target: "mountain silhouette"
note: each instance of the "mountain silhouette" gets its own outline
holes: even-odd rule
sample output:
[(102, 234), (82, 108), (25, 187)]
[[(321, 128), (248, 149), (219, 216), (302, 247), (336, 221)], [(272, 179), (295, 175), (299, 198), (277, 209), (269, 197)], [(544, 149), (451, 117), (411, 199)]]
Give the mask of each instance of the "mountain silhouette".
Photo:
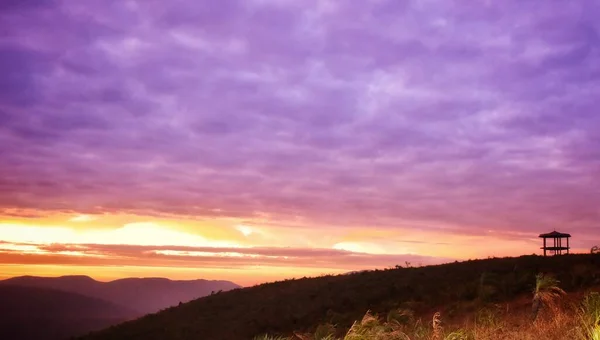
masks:
[(79, 294), (104, 300), (127, 308), (136, 311), (140, 315), (157, 312), (162, 309), (205, 296), (220, 290), (224, 291), (241, 287), (229, 281), (197, 280), (184, 281), (161, 278), (128, 278), (105, 282), (97, 281), (87, 276), (38, 277), (32, 276), (22, 276), (0, 281), (0, 285), (7, 284), (30, 287), (50, 288), (57, 290)]
[(62, 339), (73, 336), (104, 328), (114, 324), (135, 318), (139, 313), (122, 306), (103, 300), (82, 295), (48, 288), (17, 286), (3, 283), (0, 287), (0, 338), (5, 340), (16, 339), (24, 340), (29, 339)]
[(63, 339), (83, 334), (152, 313), (216, 292), (230, 290), (240, 286), (228, 281), (215, 281), (203, 280), (177, 281), (161, 278), (129, 278), (106, 282), (100, 282), (86, 276), (38, 277), (31, 276), (23, 276), (0, 281), (0, 340)]

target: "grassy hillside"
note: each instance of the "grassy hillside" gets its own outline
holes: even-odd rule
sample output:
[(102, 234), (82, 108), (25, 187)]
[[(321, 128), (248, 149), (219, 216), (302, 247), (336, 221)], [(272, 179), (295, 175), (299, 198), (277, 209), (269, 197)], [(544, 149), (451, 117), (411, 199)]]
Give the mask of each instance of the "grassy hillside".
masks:
[(7, 285), (0, 285), (0, 339), (18, 339), (22, 340), (31, 339), (60, 339), (103, 328), (133, 318), (136, 312), (109, 302), (83, 295), (45, 288), (27, 287)]
[(319, 325), (328, 323), (337, 325), (338, 334), (343, 334), (350, 328), (355, 320), (361, 320), (367, 310), (384, 315), (398, 308), (408, 310), (416, 316), (431, 317), (435, 311), (440, 311), (448, 323), (460, 318), (485, 306), (513, 300), (518, 297), (530, 296), (535, 285), (537, 273), (552, 273), (560, 282), (560, 286), (568, 292), (580, 290), (600, 283), (600, 254), (552, 257), (530, 256), (469, 261), (417, 268), (402, 268), (364, 272), (354, 274), (283, 281), (212, 295), (89, 335), (81, 339), (191, 339), (232, 340), (249, 339), (261, 334), (290, 335), (294, 332), (314, 332)]

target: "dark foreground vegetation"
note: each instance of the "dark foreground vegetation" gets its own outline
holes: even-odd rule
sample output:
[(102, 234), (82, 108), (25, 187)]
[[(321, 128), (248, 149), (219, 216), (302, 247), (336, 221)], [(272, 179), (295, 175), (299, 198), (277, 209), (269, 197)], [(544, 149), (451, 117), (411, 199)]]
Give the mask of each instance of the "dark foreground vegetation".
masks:
[[(182, 339), (231, 340), (252, 339), (268, 333), (264, 338), (289, 337), (309, 339), (432, 339), (526, 339), (544, 330), (548, 333), (544, 339), (577, 339), (575, 332), (586, 339), (581, 303), (585, 291), (600, 284), (600, 254), (582, 254), (551, 257), (527, 256), (516, 258), (499, 258), (459, 262), (435, 266), (368, 271), (354, 274), (282, 281), (211, 295), (86, 336), (81, 339)], [(553, 278), (537, 289), (548, 293), (539, 302), (540, 318), (532, 319), (533, 292), (540, 280), (539, 273), (544, 278)], [(371, 329), (386, 335), (361, 334)], [(550, 303), (556, 299), (561, 303)], [(485, 332), (492, 332), (488, 338)], [(568, 331), (570, 335), (561, 334)]]

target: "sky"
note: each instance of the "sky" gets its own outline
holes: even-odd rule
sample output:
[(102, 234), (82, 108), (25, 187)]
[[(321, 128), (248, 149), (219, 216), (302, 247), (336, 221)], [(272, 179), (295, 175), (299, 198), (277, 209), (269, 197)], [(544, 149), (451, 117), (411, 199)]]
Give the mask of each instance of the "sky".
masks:
[(600, 241), (600, 20), (600, 2), (594, 0), (500, 1), (369, 0), (359, 1), (307, 0), (140, 1), (126, 0), (5, 0), (0, 3), (0, 269), (0, 276), (85, 274), (103, 280), (132, 276), (160, 276), (178, 279), (227, 279), (245, 285), (280, 279), (407, 265), (426, 265), (468, 259), (540, 253), (538, 234), (555, 230), (571, 233), (573, 252), (586, 252)]

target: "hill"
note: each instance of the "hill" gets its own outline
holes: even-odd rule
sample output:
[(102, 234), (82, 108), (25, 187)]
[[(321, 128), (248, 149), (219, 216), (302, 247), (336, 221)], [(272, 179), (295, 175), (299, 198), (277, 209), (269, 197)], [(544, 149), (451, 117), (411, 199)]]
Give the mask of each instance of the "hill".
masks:
[(68, 292), (45, 288), (16, 286), (5, 284), (0, 286), (0, 339), (17, 339), (21, 340), (32, 339), (64, 339), (68, 337), (82, 334), (94, 330), (98, 330), (135, 317), (140, 314), (126, 308), (103, 300)]
[(314, 331), (317, 325), (327, 323), (336, 324), (340, 330), (347, 330), (355, 320), (360, 320), (367, 310), (384, 314), (396, 308), (408, 308), (416, 314), (425, 315), (435, 310), (443, 310), (444, 315), (458, 317), (475, 303), (487, 303), (508, 301), (520, 296), (530, 296), (535, 284), (535, 276), (539, 273), (552, 273), (560, 282), (561, 287), (568, 291), (578, 290), (600, 283), (600, 255), (566, 255), (556, 257), (524, 256), (516, 258), (500, 258), (459, 262), (435, 266), (368, 271), (354, 274), (282, 281), (212, 295), (88, 335), (80, 339), (187, 339), (234, 340), (249, 339), (263, 333), (290, 335), (295, 331)]
[(198, 298), (220, 290), (224, 291), (240, 287), (228, 281), (195, 280), (179, 281), (162, 278), (129, 278), (116, 280), (108, 282), (101, 282), (85, 276), (40, 277), (30, 276), (22, 276), (0, 281), (0, 286), (8, 284), (29, 287), (49, 288), (67, 292), (75, 293), (104, 300), (136, 311), (138, 316), (159, 311), (159, 310)]

